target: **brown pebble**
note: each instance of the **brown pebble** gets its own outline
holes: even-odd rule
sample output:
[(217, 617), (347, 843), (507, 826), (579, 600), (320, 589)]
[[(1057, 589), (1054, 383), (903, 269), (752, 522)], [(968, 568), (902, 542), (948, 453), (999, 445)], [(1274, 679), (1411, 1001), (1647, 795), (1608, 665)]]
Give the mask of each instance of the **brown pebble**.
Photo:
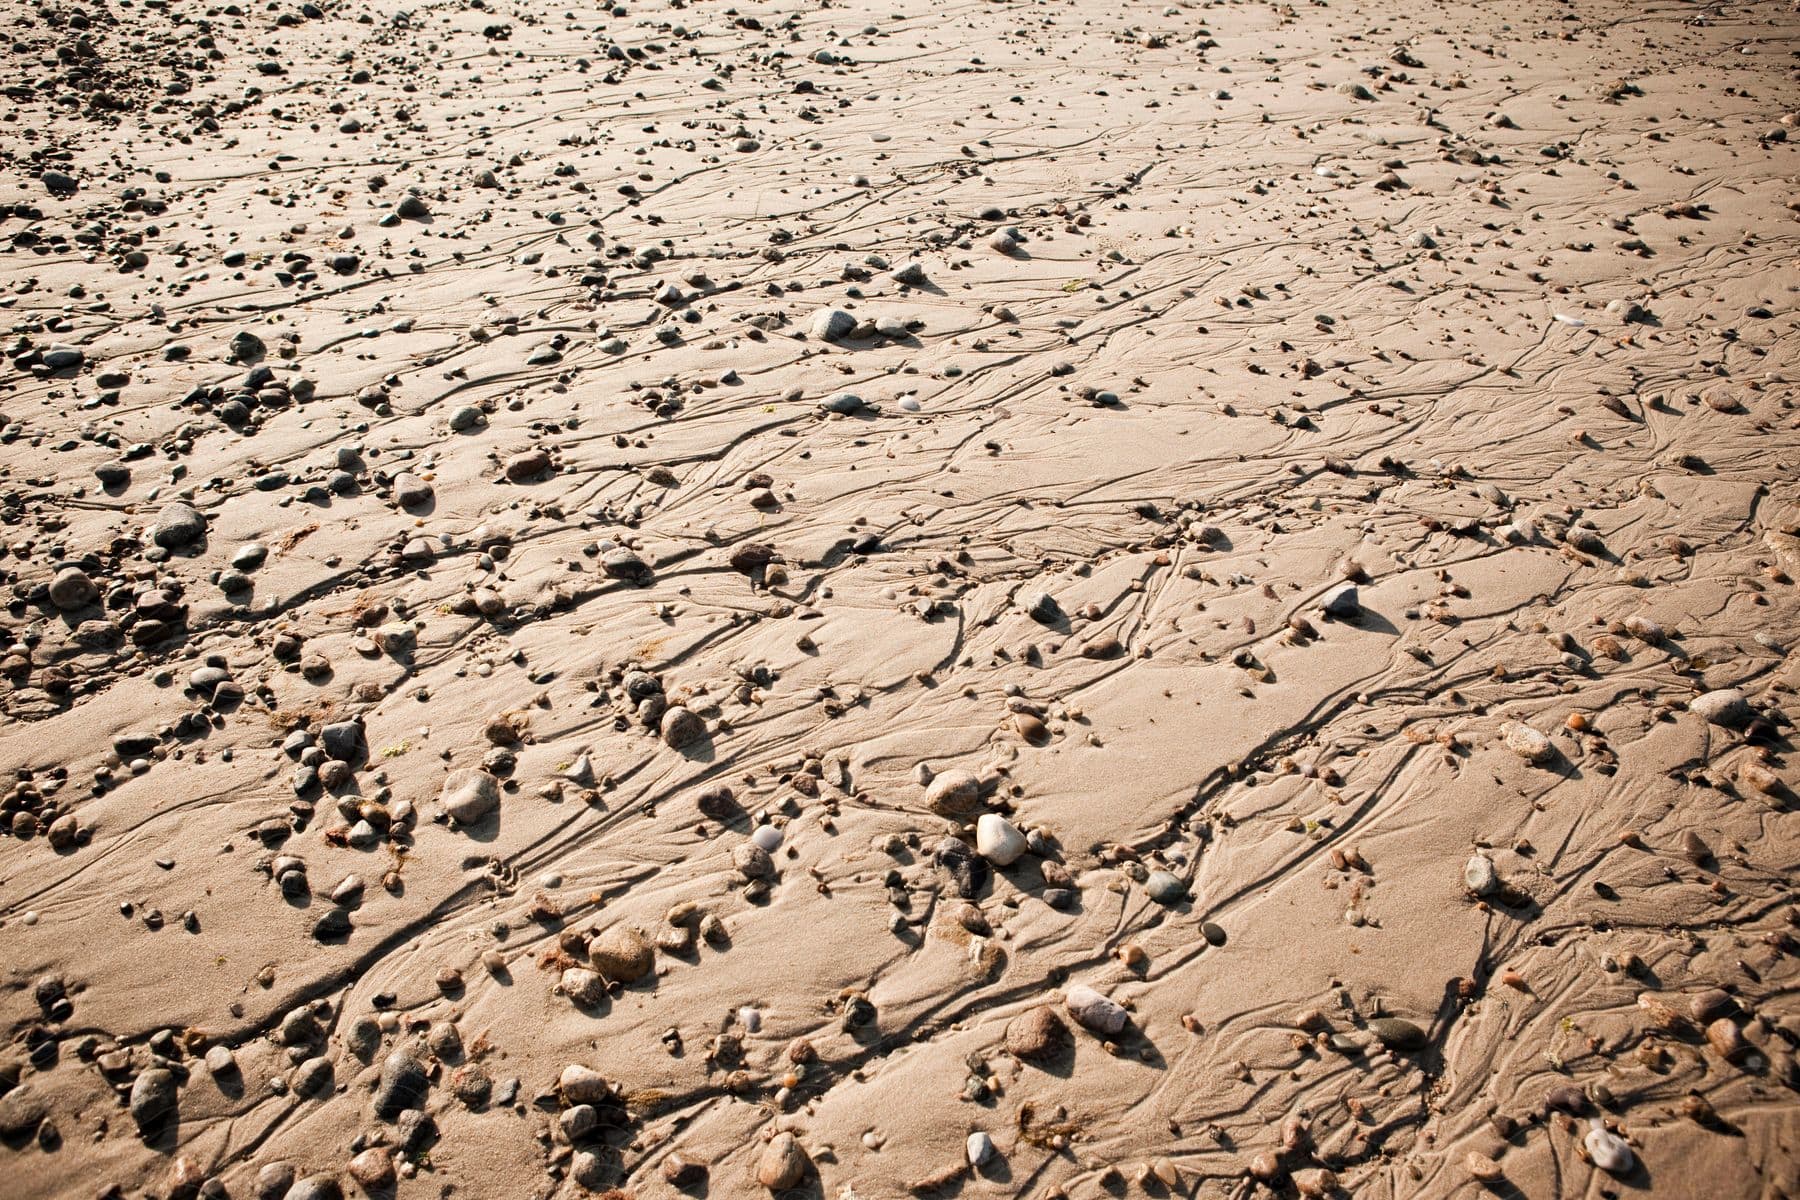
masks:
[(1464, 1157), (1464, 1166), (1471, 1178), (1484, 1183), (1493, 1183), (1503, 1178), (1503, 1171), (1499, 1163), (1487, 1155), (1471, 1149)]
[(811, 1164), (792, 1133), (782, 1132), (775, 1135), (760, 1158), (757, 1173), (758, 1182), (771, 1191), (781, 1191), (796, 1186), (805, 1176)]
[(388, 1187), (395, 1181), (395, 1171), (391, 1153), (385, 1146), (375, 1146), (361, 1152), (352, 1159), (348, 1168), (351, 1176), (367, 1190), (373, 1191)]

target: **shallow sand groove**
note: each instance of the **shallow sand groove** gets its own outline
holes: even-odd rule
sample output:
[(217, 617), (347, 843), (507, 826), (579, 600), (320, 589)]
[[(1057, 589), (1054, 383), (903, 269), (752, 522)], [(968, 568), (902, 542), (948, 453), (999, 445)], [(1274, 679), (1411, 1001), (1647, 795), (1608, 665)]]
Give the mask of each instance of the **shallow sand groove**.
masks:
[[(1796, 438), (1796, 16), (1790, 4), (829, 4), (206, 6), (11, 4), (0, 202), (0, 445), (9, 597), (4, 704), (0, 1137), (9, 1195), (822, 1195), (1789, 1195), (1798, 1192), (1790, 645), (1800, 632), (1800, 438)], [(635, 927), (657, 943), (652, 973), (574, 1001), (591, 936)], [(498, 813), (463, 826), (439, 802), (450, 772), (486, 766), (503, 780)], [(373, 1099), (396, 1051), (429, 1072), (425, 1127)], [(1031, 845), (991, 871), (973, 852), (977, 812), (1005, 813)], [(1063, 1002), (1081, 984), (1130, 1009), (1123, 1033), (1090, 1033)], [(595, 1068), (618, 1094), (572, 1135), (570, 1063)], [(979, 777), (980, 804), (934, 813), (925, 783), (953, 770)], [(203, 536), (165, 550), (151, 531), (176, 500), (199, 511)], [(1597, 1120), (1629, 1142), (1630, 1169), (1600, 1171), (1583, 1142)], [(1019, 1039), (1046, 1003), (1070, 1033), (1040, 1058)], [(693, 741), (658, 734), (666, 704), (704, 723)], [(745, 848), (761, 825), (781, 832), (770, 863)]]

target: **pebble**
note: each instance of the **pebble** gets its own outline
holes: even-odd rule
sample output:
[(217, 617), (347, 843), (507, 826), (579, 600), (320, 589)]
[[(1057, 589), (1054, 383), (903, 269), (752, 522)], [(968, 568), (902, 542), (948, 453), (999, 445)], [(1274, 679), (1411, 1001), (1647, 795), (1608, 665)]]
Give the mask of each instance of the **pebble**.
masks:
[(809, 322), (808, 330), (812, 337), (824, 341), (834, 341), (848, 335), (857, 323), (856, 318), (848, 312), (838, 308), (826, 308), (816, 313)]
[(1369, 1031), (1387, 1048), (1408, 1051), (1422, 1048), (1428, 1041), (1426, 1032), (1413, 1022), (1393, 1017), (1377, 1017), (1368, 1022)]
[(981, 807), (981, 783), (973, 773), (961, 768), (952, 768), (936, 775), (927, 786), (925, 799), (929, 809), (938, 815), (953, 819), (964, 819), (975, 814)]
[(315, 1175), (298, 1179), (282, 1197), (282, 1200), (342, 1200), (342, 1189), (336, 1178), (329, 1175)]
[(995, 1148), (990, 1135), (982, 1131), (974, 1131), (967, 1136), (965, 1149), (968, 1161), (972, 1166), (978, 1169), (987, 1163), (993, 1156)]
[(461, 825), (476, 825), (500, 807), (499, 781), (485, 771), (463, 768), (451, 772), (446, 778), (440, 792), (439, 800), (444, 812)]
[(183, 502), (175, 502), (163, 507), (150, 529), (150, 536), (155, 545), (170, 550), (186, 547), (198, 541), (204, 536), (206, 528), (205, 518), (192, 506)]
[(1478, 896), (1488, 896), (1497, 891), (1500, 885), (1499, 876), (1494, 862), (1484, 855), (1476, 854), (1469, 859), (1465, 865), (1464, 876), (1465, 883), (1469, 891)]
[(1729, 728), (1739, 727), (1747, 723), (1755, 714), (1743, 692), (1737, 689), (1720, 689), (1705, 693), (1689, 702), (1689, 711), (1699, 716), (1708, 723)]
[(395, 1179), (395, 1168), (391, 1151), (387, 1147), (377, 1145), (367, 1149), (354, 1156), (348, 1165), (348, 1172), (357, 1183), (370, 1192), (383, 1190), (391, 1186)]
[(1005, 1027), (1005, 1047), (1008, 1053), (1023, 1061), (1036, 1062), (1060, 1053), (1069, 1040), (1069, 1029), (1053, 1008), (1040, 1004), (1013, 1018)]
[(1027, 851), (1026, 837), (1006, 818), (996, 813), (985, 813), (977, 821), (976, 842), (978, 852), (995, 865), (1003, 867), (1012, 865)]
[(671, 748), (679, 750), (703, 740), (707, 735), (705, 723), (701, 717), (684, 706), (676, 705), (668, 708), (663, 714), (660, 725), (660, 735), (665, 744)]
[(296, 1179), (296, 1168), (290, 1163), (283, 1161), (275, 1161), (262, 1165), (257, 1174), (255, 1184), (255, 1194), (259, 1200), (283, 1200)]
[(1616, 1176), (1622, 1176), (1631, 1172), (1635, 1164), (1635, 1158), (1630, 1148), (1624, 1140), (1607, 1129), (1599, 1118), (1593, 1118), (1584, 1142), (1588, 1155), (1598, 1168)]
[(129, 1111), (140, 1131), (147, 1137), (152, 1136), (175, 1116), (177, 1105), (177, 1083), (173, 1072), (163, 1068), (151, 1068), (140, 1073), (134, 1081), (129, 1098)]
[(99, 591), (87, 574), (78, 568), (68, 567), (58, 572), (49, 583), (49, 595), (52, 602), (60, 610), (69, 611), (87, 607), (99, 599)]
[(605, 978), (596, 971), (578, 967), (570, 967), (562, 972), (559, 985), (562, 992), (578, 1007), (594, 1007), (603, 1002), (607, 995)]
[(569, 1064), (560, 1072), (557, 1088), (566, 1102), (572, 1105), (602, 1105), (610, 1103), (614, 1098), (615, 1092), (613, 1086), (597, 1071), (582, 1064)]
[(1358, 588), (1351, 584), (1341, 584), (1326, 592), (1321, 601), (1321, 608), (1328, 616), (1346, 620), (1356, 617), (1361, 611)]
[(405, 510), (423, 507), (431, 503), (434, 498), (434, 491), (431, 484), (415, 474), (404, 471), (393, 480), (391, 495), (394, 503)]
[(1087, 985), (1074, 985), (1065, 992), (1065, 1005), (1076, 1022), (1093, 1033), (1106, 1037), (1116, 1036), (1126, 1027), (1128, 1014), (1125, 1008)]
[(400, 1047), (391, 1052), (384, 1061), (374, 1095), (374, 1111), (377, 1117), (391, 1119), (406, 1109), (418, 1109), (423, 1107), (428, 1086), (428, 1079), (424, 1068), (416, 1056), (408, 1048)]
[(1555, 748), (1549, 737), (1533, 727), (1522, 722), (1514, 722), (1506, 726), (1502, 737), (1507, 748), (1532, 765), (1543, 765), (1555, 758)]
[(797, 1186), (806, 1175), (811, 1165), (805, 1153), (792, 1133), (780, 1132), (775, 1135), (763, 1152), (758, 1162), (757, 1177), (762, 1186), (773, 1192), (779, 1192)]
[(1180, 877), (1166, 870), (1156, 870), (1149, 874), (1144, 882), (1145, 891), (1153, 901), (1171, 907), (1181, 903), (1188, 898), (1188, 886)]
[(47, 1099), (29, 1084), (21, 1084), (13, 1088), (0, 1097), (0, 1137), (9, 1140), (24, 1139), (36, 1131), (50, 1111)]
[(589, 958), (594, 970), (610, 980), (628, 984), (638, 981), (650, 973), (654, 964), (654, 949), (651, 940), (638, 928), (625, 925), (615, 925), (595, 937), (589, 944)]
[(606, 1186), (610, 1174), (605, 1160), (593, 1151), (577, 1151), (570, 1160), (569, 1177), (575, 1184), (589, 1192), (598, 1192)]

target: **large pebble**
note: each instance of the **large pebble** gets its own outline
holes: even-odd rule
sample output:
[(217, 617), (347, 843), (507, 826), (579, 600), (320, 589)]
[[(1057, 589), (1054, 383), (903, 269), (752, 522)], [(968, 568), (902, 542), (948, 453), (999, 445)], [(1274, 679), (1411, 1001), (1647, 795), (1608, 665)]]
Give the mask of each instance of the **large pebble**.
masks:
[(1087, 985), (1078, 984), (1071, 987), (1065, 992), (1065, 1006), (1077, 1023), (1095, 1034), (1110, 1037), (1118, 1034), (1125, 1028), (1129, 1015), (1122, 1006)]
[(95, 602), (99, 597), (98, 590), (86, 573), (76, 567), (68, 567), (58, 572), (49, 584), (49, 597), (56, 607), (65, 611), (83, 608)]
[(162, 1068), (152, 1068), (139, 1074), (134, 1082), (129, 1099), (129, 1110), (140, 1131), (149, 1136), (159, 1130), (175, 1115), (177, 1104), (177, 1082), (173, 1072)]
[(1478, 854), (1471, 857), (1465, 865), (1464, 876), (1465, 883), (1469, 891), (1478, 896), (1489, 896), (1499, 889), (1499, 877), (1494, 862), (1484, 855)]
[(1150, 873), (1145, 882), (1145, 890), (1152, 900), (1167, 906), (1177, 905), (1188, 897), (1188, 887), (1182, 879), (1171, 872), (1164, 870), (1158, 870)]
[(1630, 1148), (1623, 1139), (1609, 1131), (1598, 1118), (1594, 1118), (1584, 1141), (1589, 1156), (1598, 1168), (1614, 1175), (1626, 1175), (1633, 1169), (1635, 1158)]
[(977, 821), (977, 849), (984, 857), (997, 866), (1004, 867), (1013, 865), (1027, 850), (1027, 839), (1007, 818), (995, 813), (985, 813)]
[(581, 1064), (570, 1064), (562, 1070), (558, 1080), (558, 1089), (567, 1103), (572, 1104), (602, 1105), (610, 1102), (614, 1096), (614, 1088), (598, 1071)]
[(486, 772), (469, 768), (463, 768), (451, 772), (446, 778), (440, 793), (440, 803), (445, 813), (461, 825), (477, 825), (500, 806), (500, 796), (498, 780)]
[(843, 309), (827, 308), (816, 313), (809, 324), (809, 331), (812, 336), (822, 341), (833, 341), (848, 335), (857, 323), (855, 317)]
[(971, 771), (953, 767), (935, 776), (926, 790), (926, 803), (933, 813), (953, 819), (963, 819), (973, 815), (981, 806), (981, 783)]
[(660, 725), (660, 734), (665, 744), (674, 749), (681, 749), (700, 741), (706, 736), (706, 725), (700, 716), (684, 706), (676, 705), (665, 710)]
[(1393, 1017), (1380, 1017), (1368, 1021), (1369, 1031), (1387, 1048), (1402, 1050), (1415, 1050), (1423, 1047), (1428, 1040), (1425, 1031), (1413, 1022)]
[(404, 1110), (422, 1108), (428, 1085), (428, 1079), (423, 1066), (409, 1049), (403, 1047), (395, 1049), (384, 1061), (374, 1096), (374, 1112), (378, 1117), (391, 1118)]
[(649, 974), (654, 965), (654, 950), (650, 939), (640, 930), (631, 926), (617, 925), (594, 937), (589, 947), (589, 956), (593, 969), (608, 979), (624, 983), (632, 983)]
[(204, 517), (192, 506), (183, 502), (175, 502), (168, 505), (161, 511), (150, 529), (151, 540), (158, 546), (168, 549), (175, 549), (187, 546), (197, 541), (204, 535), (206, 526)]
[(1054, 1056), (1068, 1043), (1069, 1033), (1067, 1026), (1051, 1007), (1041, 1004), (1013, 1018), (1005, 1028), (1005, 1046), (1008, 1053), (1023, 1061), (1037, 1061)]
[(1542, 766), (1555, 756), (1555, 748), (1549, 737), (1533, 727), (1522, 722), (1508, 724), (1503, 733), (1503, 741), (1507, 748), (1529, 763)]
[(792, 1133), (782, 1132), (775, 1135), (764, 1151), (758, 1163), (757, 1180), (767, 1189), (778, 1192), (795, 1187), (806, 1175), (810, 1162)]
[(1743, 692), (1737, 689), (1719, 689), (1704, 694), (1689, 702), (1689, 710), (1711, 724), (1732, 728), (1746, 724), (1755, 714)]

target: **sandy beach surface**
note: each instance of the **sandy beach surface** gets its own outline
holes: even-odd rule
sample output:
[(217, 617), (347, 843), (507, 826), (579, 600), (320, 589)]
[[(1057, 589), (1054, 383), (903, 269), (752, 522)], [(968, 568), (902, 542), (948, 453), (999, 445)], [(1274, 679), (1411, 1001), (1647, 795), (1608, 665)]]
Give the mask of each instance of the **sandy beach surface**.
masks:
[(1800, 640), (1799, 10), (1791, 2), (1189, 3), (1028, 0), (203, 3), (198, 0), (7, 0), (0, 134), (0, 624), (0, 1192), (9, 1197), (821, 1197), (1783, 1197), (1800, 1195), (1795, 643)]

